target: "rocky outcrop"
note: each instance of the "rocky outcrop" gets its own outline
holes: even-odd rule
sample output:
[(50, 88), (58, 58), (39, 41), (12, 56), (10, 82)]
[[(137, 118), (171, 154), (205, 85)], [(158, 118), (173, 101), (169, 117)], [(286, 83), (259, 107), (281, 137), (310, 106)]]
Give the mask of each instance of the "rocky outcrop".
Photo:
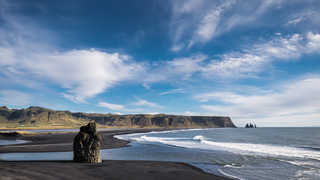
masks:
[(247, 123), (245, 126), (245, 128), (257, 128), (256, 124), (252, 123)]
[(141, 128), (190, 128), (205, 128), (228, 127), (235, 127), (235, 126), (229, 117), (217, 116), (189, 116), (175, 115), (159, 114), (151, 115), (145, 114), (123, 115), (108, 114), (86, 113), (74, 113), (67, 111), (56, 111), (39, 107), (32, 107), (24, 109), (9, 109), (5, 107), (0, 107), (0, 125), (4, 127), (9, 124), (12, 124), (20, 126), (43, 127), (79, 127), (91, 120), (95, 120), (97, 124), (112, 127)]
[(82, 126), (79, 133), (75, 136), (73, 144), (73, 148), (74, 156), (73, 160), (76, 162), (98, 163), (101, 163), (100, 149), (101, 145), (101, 137), (96, 130), (96, 125), (95, 121), (90, 121), (87, 126)]

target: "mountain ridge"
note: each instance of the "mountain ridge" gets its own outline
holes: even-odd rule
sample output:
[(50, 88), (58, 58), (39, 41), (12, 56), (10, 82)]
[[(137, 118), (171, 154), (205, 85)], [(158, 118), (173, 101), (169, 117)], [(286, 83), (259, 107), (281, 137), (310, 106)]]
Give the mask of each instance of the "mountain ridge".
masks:
[(139, 128), (211, 128), (232, 127), (236, 127), (233, 123), (230, 117), (220, 116), (188, 116), (180, 115), (158, 114), (150, 115), (152, 114), (131, 114), (123, 115), (111, 114), (89, 113), (51, 110), (51, 109), (36, 106), (32, 106), (22, 109), (10, 109), (5, 106), (0, 106), (0, 128), (32, 127), (60, 128), (67, 127), (79, 127), (94, 119), (99, 126), (108, 127), (116, 127)]

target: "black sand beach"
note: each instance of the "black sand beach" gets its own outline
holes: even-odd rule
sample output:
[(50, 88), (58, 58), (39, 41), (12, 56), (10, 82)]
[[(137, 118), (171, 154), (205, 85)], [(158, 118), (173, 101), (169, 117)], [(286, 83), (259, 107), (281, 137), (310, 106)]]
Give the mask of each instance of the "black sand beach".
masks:
[[(76, 179), (80, 180), (85, 179), (133, 179), (131, 180), (140, 179), (173, 179), (177, 180), (180, 179), (187, 180), (196, 179), (227, 180), (228, 178), (221, 177), (206, 173), (199, 169), (184, 163), (145, 161), (115, 161), (107, 160), (100, 164), (75, 163), (71, 161), (0, 161), (1, 180), (40, 179)], [(55, 152), (72, 151), (72, 142), (76, 133), (72, 132), (68, 133), (44, 133), (33, 135), (20, 136), (16, 138), (31, 141), (25, 144), (2, 146), (0, 146), (0, 153), (29, 152)], [(147, 132), (151, 130), (145, 129), (138, 130), (125, 130), (103, 131), (100, 132), (103, 139), (103, 144), (102, 149), (126, 147), (129, 142), (113, 138), (114, 135), (130, 133)], [(0, 139), (11, 139), (17, 137), (0, 136)]]

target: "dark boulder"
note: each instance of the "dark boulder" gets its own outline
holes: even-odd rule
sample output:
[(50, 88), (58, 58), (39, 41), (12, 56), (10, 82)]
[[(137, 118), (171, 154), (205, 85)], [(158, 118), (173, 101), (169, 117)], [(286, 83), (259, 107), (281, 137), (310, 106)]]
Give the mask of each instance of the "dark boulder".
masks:
[(87, 126), (82, 126), (79, 133), (75, 136), (73, 144), (73, 148), (74, 156), (73, 160), (77, 162), (99, 163), (101, 163), (100, 149), (101, 145), (101, 137), (96, 130), (96, 125), (95, 121), (90, 121)]

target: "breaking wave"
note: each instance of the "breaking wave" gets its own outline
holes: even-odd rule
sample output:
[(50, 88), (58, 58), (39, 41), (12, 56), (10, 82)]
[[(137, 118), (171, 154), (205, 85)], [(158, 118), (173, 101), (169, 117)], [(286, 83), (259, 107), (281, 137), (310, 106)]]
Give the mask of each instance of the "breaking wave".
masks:
[(159, 143), (174, 146), (186, 148), (193, 148), (209, 150), (221, 150), (230, 152), (235, 153), (239, 153), (247, 155), (275, 156), (279, 156), (301, 158), (309, 158), (319, 160), (320, 158), (320, 152), (312, 149), (300, 148), (285, 146), (280, 146), (265, 144), (238, 143), (226, 142), (216, 142), (201, 135), (194, 136), (193, 138), (177, 138), (157, 137), (147, 136), (145, 132), (143, 136), (126, 136), (125, 138), (117, 136), (118, 138), (140, 142), (144, 142)]

